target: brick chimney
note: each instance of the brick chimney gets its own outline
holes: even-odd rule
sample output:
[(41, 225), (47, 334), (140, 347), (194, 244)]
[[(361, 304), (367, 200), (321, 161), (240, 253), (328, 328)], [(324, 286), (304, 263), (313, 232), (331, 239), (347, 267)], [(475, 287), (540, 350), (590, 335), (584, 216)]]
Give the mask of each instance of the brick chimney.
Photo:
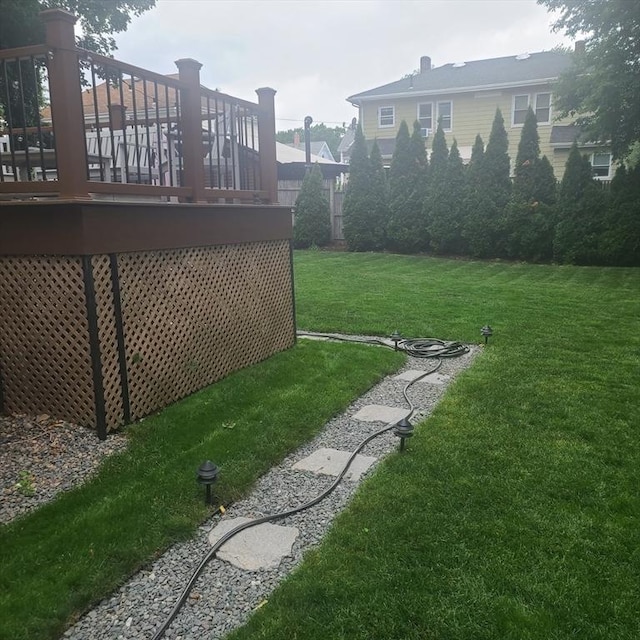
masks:
[(584, 40), (580, 40), (575, 42), (574, 47), (574, 52), (579, 55), (583, 55), (585, 52), (585, 42)]
[(431, 58), (428, 56), (422, 56), (420, 59), (420, 71), (421, 73), (432, 70), (431, 69)]

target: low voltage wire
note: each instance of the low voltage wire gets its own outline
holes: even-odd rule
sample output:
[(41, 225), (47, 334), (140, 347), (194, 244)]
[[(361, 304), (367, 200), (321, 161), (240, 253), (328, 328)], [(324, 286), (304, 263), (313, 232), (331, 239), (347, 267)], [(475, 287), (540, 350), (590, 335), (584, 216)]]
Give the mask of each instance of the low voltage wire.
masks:
[[(184, 605), (192, 589), (206, 566), (215, 556), (223, 544), (242, 531), (257, 525), (282, 519), (301, 512), (317, 504), (333, 492), (342, 480), (356, 456), (369, 442), (394, 428), (397, 422), (393, 422), (364, 439), (353, 451), (339, 474), (331, 485), (316, 497), (292, 509), (261, 517), (239, 525), (229, 531), (219, 539), (204, 557), (187, 582), (172, 610), (163, 624), (153, 635), (152, 640), (160, 640)], [(402, 351), (413, 357), (438, 359), (437, 365), (406, 384), (403, 390), (403, 395), (410, 409), (405, 419), (409, 419), (414, 415), (416, 408), (408, 395), (408, 389), (421, 379), (437, 371), (442, 366), (442, 358), (458, 356), (468, 352), (469, 348), (459, 342), (448, 342), (436, 339), (403, 339), (398, 342), (397, 349)], [(305, 335), (328, 338), (341, 341), (374, 344), (392, 348), (396, 346), (375, 338), (356, 338), (327, 334), (299, 332), (298, 335)]]

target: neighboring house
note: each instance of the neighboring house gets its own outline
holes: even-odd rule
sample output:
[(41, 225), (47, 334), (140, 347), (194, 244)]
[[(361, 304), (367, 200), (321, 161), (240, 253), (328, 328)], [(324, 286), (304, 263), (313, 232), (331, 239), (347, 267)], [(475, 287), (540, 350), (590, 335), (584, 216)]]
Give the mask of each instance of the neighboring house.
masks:
[(338, 146), (338, 153), (340, 154), (340, 158), (339, 162), (343, 164), (349, 164), (353, 144), (355, 140), (355, 131), (357, 127), (357, 118), (353, 118), (350, 125), (345, 132)]
[[(528, 108), (532, 107), (537, 116), (541, 155), (546, 155), (552, 163), (557, 179), (562, 177), (571, 145), (578, 132), (569, 119), (558, 121), (554, 112), (553, 85), (561, 73), (570, 67), (573, 54), (561, 51), (548, 51), (529, 54), (449, 64), (434, 68), (428, 55), (421, 58), (419, 72), (391, 83), (350, 96), (347, 100), (359, 108), (359, 118), (367, 141), (377, 139), (386, 165), (390, 162), (400, 122), (405, 119), (411, 130), (414, 121), (419, 120), (428, 150), (438, 121), (442, 122), (449, 147), (456, 138), (464, 161), (468, 161), (476, 135), (480, 134), (486, 146), (497, 106), (502, 111), (509, 140), (509, 154), (513, 163), (516, 156), (521, 130)], [(581, 150), (590, 157), (596, 177), (609, 180), (612, 176), (611, 152), (605, 145), (580, 143)], [(576, 43), (578, 56), (582, 43)]]
[[(310, 141), (310, 153), (317, 158), (321, 158), (335, 163), (336, 161), (326, 141)], [(305, 141), (301, 140), (299, 135), (296, 132), (293, 143), (288, 143), (287, 146), (300, 150), (304, 152), (306, 151)]]
[[(145, 111), (154, 116), (157, 112), (162, 116), (168, 112), (174, 112), (178, 100), (176, 90), (171, 87), (165, 87), (151, 81), (124, 77), (120, 83), (114, 85), (103, 82), (82, 91), (82, 95), (84, 116), (87, 123), (96, 123), (96, 114), (99, 121), (104, 121), (120, 109), (123, 117), (137, 112), (141, 118)], [(50, 107), (46, 106), (42, 111), (42, 117), (45, 122), (51, 119)], [(165, 74), (170, 79), (179, 79), (179, 73)]]
[[(154, 81), (131, 77), (124, 77), (115, 85), (103, 82), (82, 91), (83, 107), (88, 154), (111, 158), (112, 180), (133, 183), (160, 184), (169, 173), (173, 174), (173, 183), (178, 184), (181, 170), (179, 161), (180, 151), (179, 133), (173, 127), (163, 126), (162, 131), (152, 127), (136, 126), (135, 119), (175, 117), (179, 103), (176, 89)], [(250, 117), (241, 123), (232, 106), (220, 95), (220, 99), (201, 96), (202, 114), (215, 110), (219, 115), (207, 125), (203, 122), (203, 155), (205, 167), (205, 186), (230, 188), (234, 184), (250, 190), (253, 186), (256, 160), (249, 148), (257, 149), (258, 134)], [(48, 105), (41, 111), (44, 123), (51, 121), (51, 110)], [(91, 164), (89, 168), (90, 176), (94, 179), (101, 170), (99, 165)], [(108, 123), (112, 126), (98, 133), (96, 123)], [(171, 79), (179, 79), (178, 72), (164, 76)]]

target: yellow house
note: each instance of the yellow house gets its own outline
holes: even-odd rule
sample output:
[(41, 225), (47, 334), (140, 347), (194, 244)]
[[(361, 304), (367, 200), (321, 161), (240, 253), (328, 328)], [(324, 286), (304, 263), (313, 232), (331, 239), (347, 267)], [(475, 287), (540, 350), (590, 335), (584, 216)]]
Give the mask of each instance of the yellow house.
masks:
[[(578, 132), (569, 119), (559, 120), (554, 108), (553, 86), (559, 75), (570, 67), (573, 54), (562, 51), (543, 52), (466, 62), (451, 63), (433, 69), (430, 56), (420, 58), (420, 70), (397, 81), (350, 96), (347, 100), (359, 108), (359, 120), (367, 140), (377, 139), (385, 161), (389, 161), (393, 152), (395, 138), (401, 121), (405, 120), (410, 128), (418, 119), (428, 150), (438, 121), (442, 122), (449, 147), (456, 138), (464, 162), (468, 161), (476, 135), (480, 134), (486, 146), (497, 106), (501, 109), (509, 141), (509, 154), (513, 162), (516, 156), (522, 126), (530, 105), (537, 116), (541, 155), (546, 155), (552, 164), (557, 179), (562, 177), (570, 148)], [(610, 150), (602, 145), (580, 143), (581, 151), (589, 157), (596, 177), (605, 180), (611, 179), (613, 173)], [(580, 50), (582, 43), (576, 43), (576, 50)]]

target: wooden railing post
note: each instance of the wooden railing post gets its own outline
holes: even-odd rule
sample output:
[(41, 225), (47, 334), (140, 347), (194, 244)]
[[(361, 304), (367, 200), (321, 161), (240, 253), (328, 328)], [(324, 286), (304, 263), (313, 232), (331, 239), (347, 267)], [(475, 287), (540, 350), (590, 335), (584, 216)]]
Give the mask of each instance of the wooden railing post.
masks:
[(55, 140), (58, 186), (61, 198), (76, 199), (89, 199), (87, 176), (87, 160), (80, 76), (75, 42), (74, 27), (76, 18), (73, 14), (61, 9), (50, 9), (39, 13), (46, 27), (46, 43), (51, 51), (48, 69), (51, 110)]
[(257, 89), (259, 109), (258, 124), (259, 160), (261, 184), (261, 189), (268, 192), (269, 203), (276, 203), (278, 199), (275, 123), (275, 113), (274, 98), (276, 91), (268, 87)]
[(184, 182), (183, 186), (190, 187), (193, 193), (192, 202), (206, 202), (205, 195), (203, 151), (202, 118), (200, 80), (200, 71), (202, 64), (195, 60), (187, 58), (174, 61), (179, 71), (179, 79), (187, 85), (187, 89), (183, 91), (181, 97), (182, 149)]

